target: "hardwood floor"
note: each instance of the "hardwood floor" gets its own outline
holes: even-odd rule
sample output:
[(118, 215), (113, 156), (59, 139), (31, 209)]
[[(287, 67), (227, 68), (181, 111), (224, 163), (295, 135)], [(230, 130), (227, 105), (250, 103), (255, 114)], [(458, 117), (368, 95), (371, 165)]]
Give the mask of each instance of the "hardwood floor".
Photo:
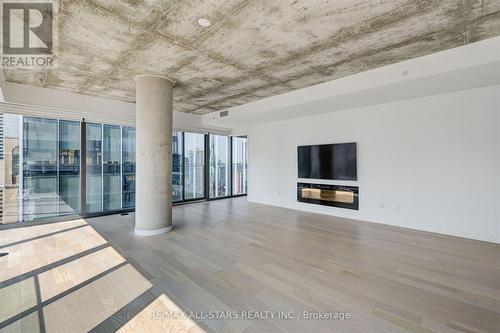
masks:
[[(244, 197), (173, 207), (175, 229), (169, 234), (140, 238), (133, 235), (133, 216), (106, 216), (82, 221), (78, 221), (31, 227), (0, 231), (0, 252), (9, 252), (8, 256), (0, 258), (0, 332), (35, 331), (42, 325), (45, 332), (178, 332), (438, 332), (500, 332), (500, 245), (494, 244), (250, 203)], [(303, 319), (304, 311), (308, 314), (350, 315), (350, 319)], [(175, 317), (182, 310), (189, 316)]]

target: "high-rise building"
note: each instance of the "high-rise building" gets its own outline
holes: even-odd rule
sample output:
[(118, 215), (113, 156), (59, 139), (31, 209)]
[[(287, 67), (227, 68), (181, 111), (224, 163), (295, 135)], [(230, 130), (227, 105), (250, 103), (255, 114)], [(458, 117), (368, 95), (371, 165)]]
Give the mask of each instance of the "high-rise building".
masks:
[(4, 157), (4, 114), (2, 113), (0, 113), (0, 159), (1, 161)]
[[(22, 196), (19, 190), (20, 171), (19, 160), (20, 162), (19, 136), (18, 132), (19, 126), (19, 120), (23, 117), (19, 116), (6, 114), (0, 114), (0, 142), (1, 148), (0, 171), (0, 223), (5, 224), (14, 223), (19, 221), (19, 201)], [(5, 121), (13, 128), (5, 129)]]
[(183, 199), (182, 190), (183, 192), (182, 179), (182, 132), (174, 131), (172, 141), (172, 189), (173, 201), (179, 201)]

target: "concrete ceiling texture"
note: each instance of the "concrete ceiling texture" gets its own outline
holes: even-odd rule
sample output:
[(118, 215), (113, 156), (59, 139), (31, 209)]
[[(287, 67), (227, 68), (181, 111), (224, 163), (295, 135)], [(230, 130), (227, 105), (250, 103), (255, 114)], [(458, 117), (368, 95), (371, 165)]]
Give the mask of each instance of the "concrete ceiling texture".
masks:
[[(78, 93), (133, 102), (135, 98), (134, 75), (151, 73), (164, 75), (176, 81), (174, 92), (174, 110), (188, 113), (201, 114), (222, 110), (253, 101), (398, 62), (500, 35), (500, 0), (195, 0), (60, 0), (58, 20), (58, 68), (44, 71), (4, 70), (6, 81), (71, 91)], [(197, 23), (200, 18), (208, 18), (213, 25), (204, 28)]]

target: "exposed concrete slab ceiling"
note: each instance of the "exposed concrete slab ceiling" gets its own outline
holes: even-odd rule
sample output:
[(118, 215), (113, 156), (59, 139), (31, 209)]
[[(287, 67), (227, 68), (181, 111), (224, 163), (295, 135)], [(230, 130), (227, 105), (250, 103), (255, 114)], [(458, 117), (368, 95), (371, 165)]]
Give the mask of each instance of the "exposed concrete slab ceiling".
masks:
[[(5, 75), (7, 81), (66, 90), (86, 94), (129, 101), (135, 100), (134, 75), (144, 73), (155, 73), (165, 75), (177, 81), (174, 91), (174, 110), (203, 115), (292, 90), (351, 75), (371, 69), (500, 35), (500, 0), (230, 0), (200, 0), (194, 1), (172, 0), (63, 0), (60, 5), (59, 28), (59, 49), (60, 67), (56, 70), (39, 72), (6, 70)], [(212, 27), (204, 28), (196, 23), (199, 18), (208, 18), (212, 23)]]

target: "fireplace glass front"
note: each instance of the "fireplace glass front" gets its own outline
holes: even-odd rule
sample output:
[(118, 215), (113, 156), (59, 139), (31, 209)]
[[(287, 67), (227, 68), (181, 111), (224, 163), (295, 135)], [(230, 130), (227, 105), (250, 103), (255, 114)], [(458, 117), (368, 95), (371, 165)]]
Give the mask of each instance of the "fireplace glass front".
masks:
[(297, 188), (297, 201), (302, 202), (344, 208), (358, 210), (359, 208), (359, 187), (337, 185), (321, 184), (298, 183)]

